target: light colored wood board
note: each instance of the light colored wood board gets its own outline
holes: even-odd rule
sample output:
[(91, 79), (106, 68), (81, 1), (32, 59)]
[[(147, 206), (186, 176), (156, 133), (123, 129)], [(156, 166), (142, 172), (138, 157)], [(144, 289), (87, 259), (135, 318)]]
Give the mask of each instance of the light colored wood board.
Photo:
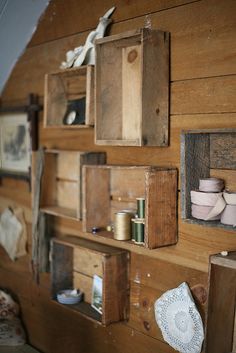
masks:
[(91, 277), (95, 274), (101, 277), (103, 277), (103, 268), (104, 264), (103, 263), (104, 259), (102, 254), (92, 252), (87, 249), (79, 248), (80, 249), (74, 248), (73, 265), (74, 272), (75, 271), (80, 272), (80, 273)]
[(106, 227), (110, 222), (109, 216), (110, 198), (109, 189), (110, 169), (92, 168), (84, 166), (83, 171), (83, 195), (85, 195), (84, 199), (83, 212), (83, 231), (91, 231), (93, 227)]
[[(47, 41), (51, 41), (64, 36), (69, 36), (76, 33), (85, 31), (89, 29), (93, 29), (97, 26), (99, 18), (112, 6), (109, 0), (104, 1), (95, 5), (93, 1), (89, 1), (80, 6), (76, 0), (69, 0), (66, 7), (64, 3), (53, 1), (55, 2), (50, 3), (39, 23), (36, 31), (29, 45), (30, 46), (34, 46)], [(127, 4), (122, 0), (116, 3), (116, 9), (112, 16), (112, 18), (115, 23), (121, 21), (144, 15), (147, 13), (151, 13), (189, 3), (196, 1), (194, 0), (172, 0), (167, 2), (163, 0), (157, 2), (153, 0), (146, 3), (145, 1), (141, 1), (137, 4), (133, 1)], [(94, 12), (90, 10), (94, 8)], [(86, 15), (90, 13), (89, 17)], [(63, 17), (63, 23), (61, 20)]]
[(135, 199), (138, 197), (145, 197), (145, 172), (148, 168), (142, 167), (135, 168), (134, 166), (129, 166), (131, 167), (111, 168), (110, 181), (110, 188), (111, 196), (117, 198), (121, 198), (125, 197), (128, 199)]
[(30, 223), (32, 222), (32, 210), (31, 205), (28, 206), (23, 204), (22, 202), (18, 203), (16, 199), (15, 201), (14, 198), (11, 194), (10, 198), (8, 194), (8, 197), (6, 197), (0, 196), (0, 212), (2, 212), (5, 208), (10, 207), (14, 208), (15, 207), (19, 207), (23, 209), (25, 220)]
[[(171, 114), (179, 114), (202, 113), (214, 113), (235, 112), (236, 110), (235, 102), (233, 100), (236, 91), (235, 87), (236, 75), (231, 76), (215, 77), (211, 78), (191, 80), (176, 82), (173, 83), (171, 87)], [(223, 86), (225, 90), (221, 90)]]
[(223, 267), (230, 268), (234, 270), (236, 270), (236, 253), (234, 250), (233, 252), (229, 252), (227, 256), (223, 256), (222, 254), (218, 254), (213, 256), (211, 256), (210, 260), (211, 264), (218, 265)]
[(62, 118), (63, 118), (67, 108), (67, 99), (64, 86), (60, 76), (45, 74), (44, 93), (45, 94), (44, 99), (44, 108), (45, 106), (44, 115), (44, 125), (47, 126), (62, 125)]
[(177, 170), (173, 169), (171, 170), (156, 170), (153, 166), (146, 174), (146, 192), (145, 215), (145, 246), (151, 249), (158, 247), (174, 244), (177, 242)]
[[(199, 1), (162, 12), (149, 15), (152, 24), (152, 28), (157, 28), (164, 31), (168, 30), (171, 34), (171, 81), (195, 78), (214, 76), (227, 75), (236, 73), (236, 65), (234, 59), (235, 50), (232, 46), (235, 34), (235, 21), (234, 14), (236, 10), (236, 5), (234, 0), (223, 1), (217, 0), (209, 0), (205, 1)], [(88, 32), (86, 32), (66, 38), (61, 39), (27, 49), (19, 61), (4, 91), (2, 98), (3, 102), (14, 100), (21, 98), (25, 99), (29, 91), (42, 95), (43, 87), (44, 74), (57, 69), (65, 58), (66, 51), (79, 45), (84, 44)], [(111, 34), (119, 33), (136, 28), (143, 27), (145, 20), (144, 16), (112, 26)], [(222, 106), (229, 111), (231, 110), (224, 106), (234, 104), (224, 101), (223, 96), (231, 97), (230, 90), (226, 89), (225, 93), (223, 92), (220, 100), (216, 99), (216, 110), (222, 102)], [(205, 101), (203, 92), (200, 99), (194, 95), (196, 101), (193, 105), (193, 109), (200, 100)], [(213, 96), (208, 89), (209, 97), (209, 105)], [(41, 63), (35, 67), (35, 57)], [(201, 111), (199, 105), (196, 113)], [(184, 98), (182, 94), (179, 100)], [(187, 32), (182, 29), (188, 28)], [(196, 18), (201, 19), (196, 22)], [(233, 95), (234, 88), (231, 89)], [(191, 91), (194, 92), (195, 86)], [(221, 17), (221, 21), (217, 20)], [(221, 50), (217, 50), (220, 46)], [(18, 87), (17, 91), (14, 87)], [(218, 92), (212, 88), (214, 92)]]
[(210, 135), (202, 133), (196, 134), (182, 132), (181, 137), (181, 202), (182, 218), (191, 218), (191, 209), (190, 190), (198, 190), (199, 186), (199, 179), (206, 178), (210, 176)]
[(236, 131), (235, 133), (221, 134), (211, 134), (210, 137), (210, 152), (211, 164), (211, 168), (226, 169), (236, 169)]
[[(122, 140), (122, 121), (120, 118), (122, 110), (122, 52), (118, 46), (114, 47), (113, 43), (109, 43), (105, 46), (96, 46), (95, 83), (96, 81), (95, 96), (96, 126), (95, 129), (95, 141), (108, 139), (113, 140)], [(116, 78), (114, 81), (114, 74)]]
[(143, 78), (142, 95), (142, 119), (141, 123), (142, 143), (143, 145), (154, 146), (168, 146), (169, 142), (169, 65), (170, 61), (169, 54), (169, 32), (153, 31), (155, 32), (144, 32), (143, 45), (142, 80)]
[(207, 322), (206, 337), (205, 352), (214, 352), (218, 353), (223, 352), (232, 352), (233, 340), (235, 305), (236, 281), (236, 274), (235, 269), (227, 268), (226, 267), (212, 264), (210, 269), (209, 282), (209, 292), (208, 303)]
[(88, 66), (87, 69), (86, 89), (86, 96), (85, 119), (86, 119), (84, 124), (93, 126), (95, 123), (95, 78), (94, 67), (92, 66)]
[(78, 213), (79, 194), (79, 190), (78, 183), (76, 182), (70, 182), (59, 180), (58, 180), (56, 184), (56, 205), (60, 207), (76, 210), (77, 215)]
[(74, 181), (79, 181), (79, 177), (78, 172), (80, 160), (80, 153), (75, 151), (58, 151), (57, 155), (57, 159), (56, 174), (57, 178), (69, 180)]
[(93, 282), (93, 278), (77, 272), (75, 270), (73, 273), (73, 288), (79, 289), (80, 291), (84, 293), (83, 298), (84, 301), (91, 304), (92, 298), (92, 292)]
[(127, 140), (137, 139), (141, 140), (141, 132), (140, 130), (141, 126), (142, 98), (141, 90), (142, 84), (142, 71), (141, 66), (142, 60), (141, 56), (142, 54), (140, 44), (135, 46), (127, 47), (122, 48), (122, 115), (122, 139)]
[(44, 164), (42, 176), (40, 195), (40, 206), (48, 205), (52, 205), (55, 204), (56, 200), (56, 191), (55, 193), (56, 178), (57, 162), (58, 154), (52, 153), (45, 153), (44, 156)]
[(210, 171), (210, 175), (211, 177), (215, 177), (223, 179), (225, 183), (225, 188), (232, 191), (236, 191), (236, 172), (235, 170), (219, 169), (211, 169)]
[(44, 213), (55, 216), (64, 217), (75, 220), (78, 224), (77, 215), (76, 209), (67, 208), (58, 206), (58, 205), (49, 206), (45, 205), (44, 207), (41, 207), (41, 209)]

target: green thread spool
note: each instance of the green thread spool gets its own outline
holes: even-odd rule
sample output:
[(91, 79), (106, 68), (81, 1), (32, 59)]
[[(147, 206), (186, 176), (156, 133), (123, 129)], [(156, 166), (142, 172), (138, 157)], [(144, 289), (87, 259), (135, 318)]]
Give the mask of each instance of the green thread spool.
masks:
[(136, 198), (137, 202), (137, 210), (138, 218), (145, 218), (145, 198), (139, 197), (141, 198)]
[(144, 242), (144, 220), (142, 219), (135, 219), (135, 243), (138, 244), (143, 244)]

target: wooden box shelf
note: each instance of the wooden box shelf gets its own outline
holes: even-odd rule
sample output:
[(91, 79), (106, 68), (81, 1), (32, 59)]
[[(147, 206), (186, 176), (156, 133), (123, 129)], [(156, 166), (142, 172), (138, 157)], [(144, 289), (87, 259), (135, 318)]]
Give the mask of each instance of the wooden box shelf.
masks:
[(232, 191), (236, 190), (235, 174), (236, 172), (236, 129), (216, 129), (214, 130), (193, 130), (183, 131), (181, 135), (181, 206), (182, 218), (190, 222), (210, 226), (220, 227), (235, 230), (235, 227), (222, 224), (218, 221), (203, 221), (196, 219), (191, 216), (191, 205), (190, 190), (198, 190), (199, 184), (199, 180), (203, 178), (216, 177), (223, 179), (226, 185), (226, 188)]
[(209, 282), (208, 305), (206, 321), (205, 348), (205, 353), (219, 353), (236, 352), (236, 332), (235, 328), (236, 320), (235, 312), (236, 304), (236, 252), (230, 252), (227, 257), (220, 254), (211, 256), (210, 261)]
[[(61, 70), (57, 72), (48, 74), (45, 77), (45, 87), (44, 110), (44, 126), (47, 127), (79, 128), (88, 127), (94, 125), (94, 66), (89, 65), (76, 68)], [(85, 124), (71, 125), (67, 125), (63, 124), (63, 119), (67, 110), (68, 102), (73, 100), (85, 98)]]
[[(74, 305), (67, 305), (66, 307), (96, 322), (106, 326), (111, 323), (126, 320), (128, 315), (129, 291), (129, 252), (125, 250), (100, 244), (76, 237), (70, 237), (68, 236), (63, 239), (54, 238), (52, 242), (52, 263), (51, 267), (52, 285), (52, 298), (56, 299), (57, 292), (64, 289), (77, 288), (84, 292), (84, 301)], [(93, 276), (96, 274), (102, 278), (103, 285), (102, 296), (102, 315), (91, 307)]]
[(96, 41), (96, 63), (95, 67), (96, 73), (96, 104), (96, 144), (102, 145), (153, 146), (167, 146), (169, 139), (168, 133), (169, 117), (169, 33), (157, 30), (151, 30), (146, 28), (120, 34), (103, 38)]
[[(163, 168), (147, 166), (122, 166), (102, 165), (100, 166), (83, 166), (83, 173), (83, 230), (90, 233), (93, 227), (97, 227), (104, 229), (114, 222), (114, 216), (115, 212), (125, 209), (136, 209), (136, 198), (141, 197), (145, 197), (145, 246), (151, 249), (177, 243), (177, 169)], [(99, 231), (98, 236), (111, 237), (112, 232)]]
[(43, 172), (41, 189), (40, 206), (41, 210), (48, 214), (59, 216), (62, 216), (74, 219), (81, 219), (82, 215), (82, 167), (86, 164), (101, 164), (106, 163), (106, 154), (102, 152), (86, 152), (54, 150), (45, 150), (44, 159), (45, 159)]

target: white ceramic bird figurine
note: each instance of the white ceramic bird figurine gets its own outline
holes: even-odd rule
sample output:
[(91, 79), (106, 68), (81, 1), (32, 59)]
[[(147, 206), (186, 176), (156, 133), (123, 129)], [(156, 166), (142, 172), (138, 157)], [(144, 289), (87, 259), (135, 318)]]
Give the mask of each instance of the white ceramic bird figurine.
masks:
[(89, 33), (84, 46), (80, 46), (74, 49), (67, 52), (66, 55), (66, 61), (62, 61), (60, 68), (64, 69), (72, 67), (78, 67), (82, 65), (82, 64), (86, 64), (95, 65), (95, 39), (103, 38), (105, 34), (106, 27), (113, 21), (109, 18), (115, 10), (115, 6), (114, 6), (106, 12), (104, 16), (100, 18), (96, 29)]

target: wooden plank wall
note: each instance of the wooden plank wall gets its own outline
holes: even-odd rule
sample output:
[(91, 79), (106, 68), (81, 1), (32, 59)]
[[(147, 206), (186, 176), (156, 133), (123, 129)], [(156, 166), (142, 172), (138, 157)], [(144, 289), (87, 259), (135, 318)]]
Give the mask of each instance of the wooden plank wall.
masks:
[[(184, 223), (179, 216), (178, 225), (179, 237), (177, 245), (151, 251), (134, 247), (131, 257), (131, 281), (130, 318), (127, 323), (114, 324), (106, 328), (100, 327), (83, 318), (72, 315), (64, 308), (59, 308), (51, 302), (49, 293), (50, 283), (48, 274), (42, 274), (39, 286), (33, 282), (30, 269), (31, 195), (27, 184), (22, 181), (3, 179), (0, 188), (0, 210), (10, 205), (18, 205), (24, 208), (29, 232), (29, 255), (14, 262), (10, 261), (4, 251), (0, 249), (0, 286), (9, 288), (17, 295), (21, 305), (24, 323), (27, 330), (30, 343), (46, 353), (103, 353), (107, 352), (126, 353), (164, 353), (175, 352), (164, 341), (154, 319), (153, 303), (164, 291), (177, 286), (184, 281), (188, 282), (196, 294), (200, 311), (204, 317), (209, 255), (224, 250), (236, 249), (236, 232)], [(117, 8), (113, 16), (114, 22), (110, 30), (110, 35), (144, 26), (147, 21), (155, 28), (171, 32), (171, 93), (170, 146), (166, 148), (111, 147), (95, 146), (93, 129), (75, 131), (52, 129), (43, 129), (41, 116), (40, 143), (48, 148), (69, 149), (84, 151), (107, 151), (108, 163), (116, 164), (180, 166), (180, 133), (182, 129), (236, 128), (236, 0), (129, 0), (116, 0)], [(44, 74), (57, 70), (67, 50), (83, 44), (89, 31), (96, 27), (99, 16), (114, 4), (109, 0), (66, 0), (52, 0), (25, 52), (14, 69), (1, 98), (3, 105), (14, 105), (25, 102), (29, 93), (37, 93), (43, 101), (44, 89)], [(59, 220), (55, 226), (62, 232), (79, 235), (82, 228), (76, 222)], [(227, 175), (227, 179), (232, 188), (235, 177)]]

